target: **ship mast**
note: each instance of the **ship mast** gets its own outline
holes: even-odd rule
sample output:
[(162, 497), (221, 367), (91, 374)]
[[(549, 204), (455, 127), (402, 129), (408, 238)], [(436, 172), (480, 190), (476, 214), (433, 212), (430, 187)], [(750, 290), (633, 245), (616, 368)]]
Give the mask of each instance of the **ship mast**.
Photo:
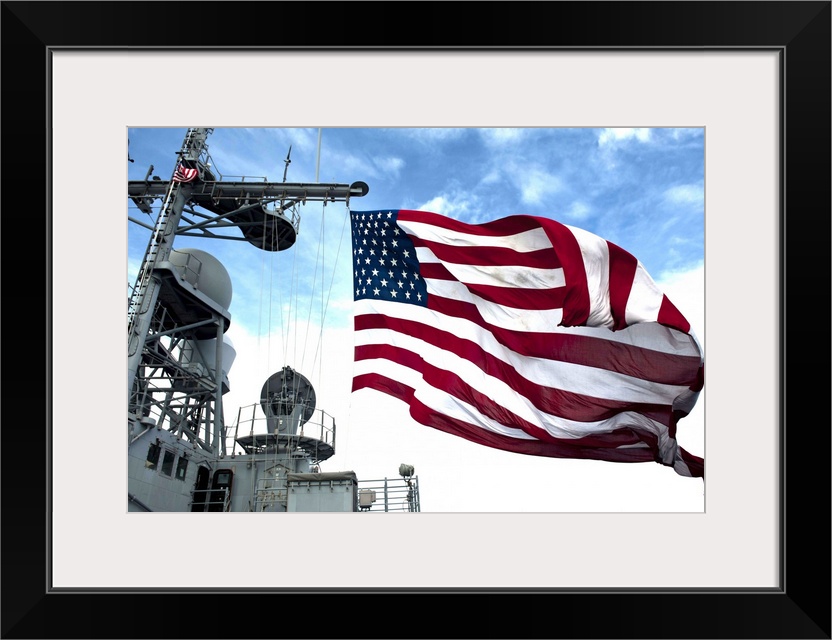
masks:
[[(177, 164), (174, 174), (168, 184), (165, 198), (139, 272), (137, 283), (134, 288), (128, 314), (128, 398), (133, 387), (143, 350), (143, 342), (149, 332), (153, 316), (152, 311), (156, 304), (162, 280), (153, 273), (157, 264), (167, 260), (173, 245), (173, 241), (185, 204), (189, 199), (194, 187), (194, 182), (183, 182), (176, 179)], [(196, 164), (202, 152), (207, 152), (206, 139), (212, 130), (204, 128), (194, 128), (187, 131), (179, 156), (182, 164)]]
[[(299, 221), (295, 207), (308, 201), (335, 202), (365, 195), (369, 189), (363, 181), (349, 184), (293, 183), (279, 183), (241, 179), (226, 180), (213, 174), (207, 143), (213, 128), (188, 128), (170, 181), (144, 179), (128, 182), (128, 197), (145, 213), (152, 214), (152, 205), (158, 198), (162, 201), (128, 306), (128, 441), (134, 441), (151, 425), (167, 427), (196, 446), (221, 457), (226, 454), (221, 400), (228, 387), (223, 378), (223, 336), (229, 325), (230, 280), (227, 298), (221, 285), (211, 285), (209, 279), (223, 281), (224, 268), (206, 254), (176, 252), (173, 247), (175, 236), (186, 235), (246, 241), (265, 251), (281, 251), (295, 244)], [(196, 208), (208, 212), (199, 223), (185, 222), (182, 213)], [(221, 235), (235, 229), (243, 235)]]

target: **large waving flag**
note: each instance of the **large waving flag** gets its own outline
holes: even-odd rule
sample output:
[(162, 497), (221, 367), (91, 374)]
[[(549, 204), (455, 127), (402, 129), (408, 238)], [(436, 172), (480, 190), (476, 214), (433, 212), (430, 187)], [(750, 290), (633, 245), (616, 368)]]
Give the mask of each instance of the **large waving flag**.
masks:
[(677, 445), (677, 422), (691, 411), (704, 384), (704, 353), (687, 320), (661, 291), (636, 258), (619, 247), (591, 233), (545, 218), (517, 215), (478, 225), (466, 224), (435, 213), (408, 210), (352, 211), (355, 317), (355, 354), (353, 391), (368, 387), (403, 400), (416, 422), (491, 447), (529, 455), (625, 462), (657, 461), (684, 476), (704, 477), (704, 461)]

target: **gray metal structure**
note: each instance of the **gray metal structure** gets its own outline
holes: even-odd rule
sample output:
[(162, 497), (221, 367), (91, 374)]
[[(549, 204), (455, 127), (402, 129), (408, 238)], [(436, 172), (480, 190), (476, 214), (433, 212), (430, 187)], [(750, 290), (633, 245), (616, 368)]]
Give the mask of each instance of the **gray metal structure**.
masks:
[[(313, 202), (346, 202), (369, 192), (365, 182), (347, 184), (295, 183), (240, 180), (225, 180), (213, 172), (207, 141), (212, 128), (190, 128), (185, 135), (173, 175), (167, 182), (152, 176), (152, 165), (144, 180), (128, 181), (128, 199), (144, 214), (157, 215), (152, 226), (134, 218), (129, 220), (152, 231), (128, 304), (127, 350), (128, 468), (128, 510), (142, 511), (420, 511), (417, 477), (402, 473), (400, 479), (359, 481), (354, 472), (321, 472), (319, 464), (335, 453), (335, 420), (317, 407), (315, 390), (304, 376), (287, 366), (269, 377), (263, 387), (259, 404), (241, 410), (230, 426), (223, 415), (222, 396), (230, 390), (227, 376), (236, 352), (224, 335), (230, 324), (231, 285), (229, 276), (220, 262), (205, 251), (173, 248), (178, 236), (198, 236), (222, 240), (243, 240), (265, 251), (282, 251), (294, 246), (298, 233), (297, 205)], [(361, 482), (373, 485), (361, 490)]]

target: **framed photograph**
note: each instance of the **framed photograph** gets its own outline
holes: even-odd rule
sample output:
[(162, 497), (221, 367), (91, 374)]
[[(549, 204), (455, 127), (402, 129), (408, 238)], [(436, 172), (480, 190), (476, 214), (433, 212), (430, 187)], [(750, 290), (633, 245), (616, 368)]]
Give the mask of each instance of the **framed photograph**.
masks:
[[(2, 637), (389, 637), (390, 629), (367, 630), (370, 607), (406, 606), (408, 634), (426, 638), (437, 634), (436, 619), (461, 620), (468, 636), (601, 638), (830, 638), (829, 420), (803, 414), (829, 395), (828, 373), (820, 375), (805, 354), (829, 353), (828, 329), (817, 332), (788, 310), (828, 308), (830, 216), (830, 2), (638, 3), (2, 3), (4, 230)], [(518, 513), (407, 513), (337, 522), (324, 514), (126, 514), (122, 354), (127, 223), (123, 208), (129, 128), (191, 127), (366, 127), (693, 129), (704, 133), (704, 318), (708, 337), (707, 402), (704, 405), (705, 482), (684, 510), (580, 506), (581, 490), (604, 494), (603, 484), (593, 488), (570, 485), (569, 479), (533, 476), (536, 490), (571, 493), (573, 509)], [(141, 611), (144, 622), (125, 630), (101, 611)], [(290, 601), (291, 620), (247, 612)], [(555, 621), (515, 613), (512, 603), (558, 612)], [(353, 606), (347, 614), (319, 616), (319, 608)], [(33, 261), (20, 241), (44, 249)], [(379, 29), (376, 20), (394, 20), (392, 32)], [(274, 164), (281, 167), (286, 148), (275, 148)], [(591, 473), (572, 484), (593, 485)], [(499, 478), (498, 463), (482, 470)]]

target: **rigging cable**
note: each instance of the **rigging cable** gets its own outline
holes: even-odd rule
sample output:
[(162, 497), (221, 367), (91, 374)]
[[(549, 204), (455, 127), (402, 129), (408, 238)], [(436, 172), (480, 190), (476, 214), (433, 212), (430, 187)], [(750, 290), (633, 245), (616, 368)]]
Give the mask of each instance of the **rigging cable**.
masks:
[[(265, 366), (265, 375), (269, 376), (269, 362), (271, 347), (272, 305), (272, 299), (275, 253), (266, 251), (261, 264), (261, 273), (260, 294), (258, 318), (257, 341), (258, 351), (262, 354), (263, 348), (261, 342), (263, 335), (263, 313), (266, 272), (268, 269), (268, 302), (266, 310), (267, 315), (266, 328), (266, 342), (265, 349), (266, 353)], [(267, 246), (267, 238), (266, 212), (264, 207), (263, 212), (263, 233), (261, 237), (261, 242), (263, 247)], [(277, 294), (280, 295), (280, 289)]]
[[(347, 203), (346, 208), (347, 215), (344, 218), (344, 222), (342, 226), (341, 234), (333, 268), (325, 305), (322, 299), (322, 316), (320, 330), (320, 334), (318, 346), (321, 347), (323, 340), (323, 334), (325, 323), (326, 314), (334, 285), (335, 276), (337, 272), (338, 259), (340, 256), (345, 232), (350, 215), (349, 210), (349, 206)], [(318, 350), (316, 349), (313, 365), (317, 362), (318, 356)], [(323, 358), (321, 353), (321, 359)]]
[(299, 281), (300, 275), (298, 267), (297, 251), (292, 251), (292, 264), (290, 284), (289, 308), (287, 310), (287, 315), (289, 318), (289, 326), (293, 337), (289, 340), (289, 332), (287, 332), (283, 358), (284, 364), (287, 362), (287, 356), (290, 344), (292, 348), (292, 358), (293, 362), (297, 362), (298, 337), (298, 310), (300, 306), (299, 293)]
[[(315, 288), (317, 281), (318, 268), (321, 264), (321, 302), (323, 302), (323, 273), (324, 269), (323, 264), (324, 260), (322, 253), (325, 243), (325, 202), (321, 214), (321, 222), (320, 233), (311, 289), (311, 293), (309, 297), (309, 307), (307, 315), (306, 329), (304, 338), (303, 353), (301, 360), (301, 367), (303, 367), (308, 346), (309, 334), (310, 326), (312, 322), (312, 311), (314, 300)], [(314, 371), (315, 362), (314, 359), (311, 370)], [(320, 321), (323, 322), (323, 317)]]

